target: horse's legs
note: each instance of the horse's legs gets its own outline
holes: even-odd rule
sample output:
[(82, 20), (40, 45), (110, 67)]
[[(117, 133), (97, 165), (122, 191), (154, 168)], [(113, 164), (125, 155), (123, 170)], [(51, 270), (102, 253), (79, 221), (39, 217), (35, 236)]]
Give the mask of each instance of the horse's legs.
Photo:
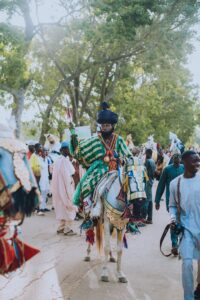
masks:
[(106, 215), (106, 213), (104, 213), (104, 263), (101, 275), (101, 281), (108, 282), (109, 280), (107, 265), (108, 265), (108, 259), (110, 252), (110, 224), (108, 219)]
[(126, 277), (123, 273), (121, 269), (121, 262), (123, 246), (123, 230), (118, 230), (117, 228), (117, 274), (119, 282), (126, 283), (127, 281)]
[(87, 251), (87, 255), (85, 256), (84, 261), (90, 262), (89, 261), (91, 260), (90, 256), (91, 250), (91, 245), (92, 244), (88, 243)]

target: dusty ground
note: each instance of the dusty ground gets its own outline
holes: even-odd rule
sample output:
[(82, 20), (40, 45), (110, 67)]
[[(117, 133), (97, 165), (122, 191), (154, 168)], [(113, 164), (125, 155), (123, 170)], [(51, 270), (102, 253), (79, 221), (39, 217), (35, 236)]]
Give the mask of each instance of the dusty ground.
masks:
[[(110, 275), (110, 283), (104, 283), (99, 280), (101, 268), (101, 258), (97, 253), (96, 248), (92, 253), (92, 261), (89, 263), (82, 261), (85, 254), (86, 245), (83, 236), (68, 237), (56, 234), (56, 226), (54, 212), (47, 213), (46, 216), (35, 216), (26, 219), (22, 229), (21, 239), (40, 249), (41, 253), (25, 264), (24, 268), (6, 277), (0, 276), (0, 300), (55, 300), (59, 299), (82, 300), (123, 300), (169, 300), (173, 299), (178, 300), (182, 300), (181, 276), (180, 278), (181, 262), (177, 259), (172, 257), (168, 258), (163, 257), (159, 251), (159, 240), (165, 226), (168, 222), (168, 215), (165, 210), (165, 206), (163, 201), (161, 210), (158, 212), (154, 211), (154, 224), (141, 229), (142, 234), (137, 236), (128, 236), (129, 249), (124, 249), (123, 264), (123, 270), (129, 280), (128, 284), (118, 283), (115, 274), (115, 264), (109, 263)], [(169, 252), (170, 246), (169, 237), (165, 244), (165, 250)], [(76, 221), (75, 228), (79, 233), (80, 222)]]

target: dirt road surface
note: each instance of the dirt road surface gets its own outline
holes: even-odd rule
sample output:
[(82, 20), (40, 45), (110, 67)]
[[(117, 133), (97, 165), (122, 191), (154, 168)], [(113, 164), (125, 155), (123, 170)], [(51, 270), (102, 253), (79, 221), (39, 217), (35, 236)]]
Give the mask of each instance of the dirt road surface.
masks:
[[(92, 258), (91, 262), (84, 262), (83, 259), (86, 253), (86, 246), (84, 234), (71, 237), (56, 234), (57, 225), (55, 219), (54, 211), (48, 213), (44, 216), (35, 216), (26, 219), (22, 227), (21, 239), (40, 249), (41, 253), (26, 263), (22, 269), (5, 277), (0, 276), (0, 300), (56, 300), (60, 299), (71, 300), (163, 300), (179, 300), (183, 299), (181, 283), (181, 261), (174, 257), (166, 258), (161, 255), (159, 251), (159, 240), (165, 226), (169, 222), (169, 217), (166, 211), (164, 201), (162, 203), (160, 212), (154, 211), (154, 224), (145, 227), (141, 229), (141, 234), (136, 236), (128, 235), (128, 249), (124, 249), (124, 253), (122, 263), (124, 272), (127, 276), (128, 280), (128, 284), (118, 283), (115, 272), (115, 264), (109, 262), (110, 280), (109, 284), (99, 281), (101, 271), (102, 259), (99, 255), (94, 247), (92, 253)], [(168, 237), (165, 243), (165, 250), (170, 251), (170, 241)], [(75, 221), (75, 229), (79, 234), (80, 221)], [(115, 251), (115, 241), (113, 241), (113, 246)]]

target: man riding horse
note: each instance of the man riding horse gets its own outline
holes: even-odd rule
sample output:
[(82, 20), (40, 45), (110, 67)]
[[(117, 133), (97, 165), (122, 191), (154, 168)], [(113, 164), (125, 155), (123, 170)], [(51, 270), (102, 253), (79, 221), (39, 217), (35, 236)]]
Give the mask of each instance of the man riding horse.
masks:
[(126, 277), (121, 270), (121, 262), (123, 243), (123, 239), (126, 228), (132, 233), (136, 233), (137, 229), (132, 222), (129, 222), (131, 216), (131, 208), (132, 202), (136, 199), (146, 197), (144, 186), (143, 175), (141, 174), (138, 176), (134, 167), (134, 160), (130, 151), (126, 145), (122, 137), (114, 133), (114, 127), (118, 120), (118, 115), (108, 109), (107, 103), (103, 103), (103, 108), (98, 115), (97, 121), (101, 126), (101, 131), (95, 136), (86, 140), (78, 141), (73, 128), (71, 130), (72, 134), (71, 141), (71, 149), (72, 153), (87, 170), (76, 189), (74, 196), (74, 204), (79, 206), (83, 205), (85, 215), (85, 219), (81, 228), (86, 230), (86, 240), (89, 243), (87, 251), (86, 261), (90, 261), (90, 245), (94, 243), (94, 225), (96, 222), (96, 243), (101, 246), (102, 238), (102, 226), (104, 222), (104, 248), (105, 256), (104, 265), (101, 276), (101, 281), (109, 281), (107, 264), (109, 253), (111, 262), (113, 258), (110, 249), (110, 230), (114, 227), (117, 231), (117, 275), (119, 282), (127, 282)]
[(129, 157), (132, 155), (125, 142), (122, 137), (115, 133), (114, 132), (116, 123), (118, 122), (118, 115), (110, 110), (108, 104), (104, 102), (102, 105), (103, 109), (99, 112), (98, 116), (97, 121), (101, 126), (101, 130), (98, 135), (90, 138), (86, 140), (78, 141), (74, 131), (72, 130), (71, 152), (75, 157), (87, 170), (80, 182), (75, 192), (73, 201), (75, 205), (80, 205), (80, 200), (82, 200), (85, 209), (90, 206), (91, 202), (91, 198), (96, 187), (96, 186), (100, 180), (107, 172), (118, 169), (118, 166), (121, 162), (123, 158)]

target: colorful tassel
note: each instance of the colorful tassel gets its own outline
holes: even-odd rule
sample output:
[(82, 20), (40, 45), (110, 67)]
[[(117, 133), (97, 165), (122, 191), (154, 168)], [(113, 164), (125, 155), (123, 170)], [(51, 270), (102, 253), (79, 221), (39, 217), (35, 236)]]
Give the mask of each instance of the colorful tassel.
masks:
[(84, 220), (82, 224), (80, 226), (80, 232), (82, 233), (83, 230), (87, 230), (93, 228), (94, 226), (93, 221), (90, 219), (86, 219), (88, 220)]
[(134, 235), (140, 233), (141, 233), (138, 228), (136, 224), (131, 222), (130, 221), (127, 225), (126, 230), (127, 234), (128, 232)]
[(93, 245), (95, 241), (95, 237), (94, 230), (92, 229), (88, 229), (86, 232), (86, 242), (87, 242), (92, 245)]

